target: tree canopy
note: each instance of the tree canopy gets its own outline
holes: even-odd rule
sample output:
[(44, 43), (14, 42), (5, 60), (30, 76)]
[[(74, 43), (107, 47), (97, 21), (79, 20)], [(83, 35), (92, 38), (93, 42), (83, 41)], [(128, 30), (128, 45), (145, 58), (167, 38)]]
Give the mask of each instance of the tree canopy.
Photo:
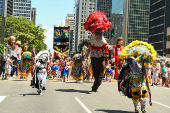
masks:
[(88, 46), (88, 44), (89, 44), (87, 40), (83, 40), (82, 43), (79, 44), (79, 48), (78, 52), (80, 53), (82, 51), (82, 47), (85, 46), (89, 47)]
[[(12, 16), (13, 15), (8, 15), (6, 19), (5, 32), (5, 46), (8, 42), (8, 38), (10, 37), (10, 30), (12, 27), (13, 31), (13, 36), (15, 36), (17, 40), (21, 41), (21, 43), (22, 45), (27, 44), (29, 47), (28, 51), (31, 51), (34, 44), (36, 51), (37, 52), (38, 52), (42, 50), (46, 50), (47, 49), (47, 45), (44, 43), (44, 39), (47, 37), (43, 34), (46, 32), (46, 29), (44, 29), (43, 30), (42, 25), (37, 25), (37, 26), (30, 20), (20, 16), (16, 17)], [(0, 15), (0, 27), (2, 23), (2, 15)], [(0, 31), (1, 33), (1, 29)]]

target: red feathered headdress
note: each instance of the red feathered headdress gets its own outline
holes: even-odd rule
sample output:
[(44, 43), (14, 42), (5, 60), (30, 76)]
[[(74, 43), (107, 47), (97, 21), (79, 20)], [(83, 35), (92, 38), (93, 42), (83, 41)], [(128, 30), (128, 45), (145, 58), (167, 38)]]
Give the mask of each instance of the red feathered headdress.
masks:
[(87, 21), (83, 24), (84, 26), (87, 31), (91, 31), (93, 34), (99, 27), (102, 32), (109, 30), (108, 29), (111, 25), (111, 23), (107, 18), (105, 13), (100, 11), (93, 11), (95, 12), (91, 13), (87, 19)]

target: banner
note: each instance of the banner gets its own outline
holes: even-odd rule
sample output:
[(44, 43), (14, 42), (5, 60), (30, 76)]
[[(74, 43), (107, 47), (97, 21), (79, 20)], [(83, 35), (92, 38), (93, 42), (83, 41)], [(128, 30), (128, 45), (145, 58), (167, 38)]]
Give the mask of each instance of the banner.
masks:
[(68, 26), (69, 27), (64, 26), (62, 27), (58, 27), (54, 26), (54, 30), (53, 41), (53, 49), (61, 53), (68, 51), (69, 49), (70, 41), (69, 43), (70, 35), (70, 27)]

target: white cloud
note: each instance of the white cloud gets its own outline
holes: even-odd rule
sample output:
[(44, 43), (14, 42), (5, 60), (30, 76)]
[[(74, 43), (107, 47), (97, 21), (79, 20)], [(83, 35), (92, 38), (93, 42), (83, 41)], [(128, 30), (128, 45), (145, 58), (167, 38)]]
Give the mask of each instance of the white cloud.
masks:
[(46, 37), (45, 42), (47, 46), (47, 50), (48, 49), (52, 50), (53, 48), (53, 27), (49, 29), (47, 29), (47, 32), (45, 34)]
[(44, 25), (40, 28), (47, 29), (47, 25)]

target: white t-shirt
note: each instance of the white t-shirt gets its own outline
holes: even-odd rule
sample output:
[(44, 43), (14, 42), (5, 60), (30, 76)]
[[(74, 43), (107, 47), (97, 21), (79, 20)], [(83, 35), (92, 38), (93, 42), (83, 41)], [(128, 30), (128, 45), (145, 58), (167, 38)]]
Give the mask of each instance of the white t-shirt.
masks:
[(155, 67), (152, 68), (153, 74), (153, 75), (157, 75), (159, 70)]
[(5, 66), (7, 68), (11, 68), (11, 62), (10, 58), (7, 58), (7, 60)]
[(158, 71), (159, 74), (160, 72), (160, 67), (161, 69), (160, 63), (157, 63)]

